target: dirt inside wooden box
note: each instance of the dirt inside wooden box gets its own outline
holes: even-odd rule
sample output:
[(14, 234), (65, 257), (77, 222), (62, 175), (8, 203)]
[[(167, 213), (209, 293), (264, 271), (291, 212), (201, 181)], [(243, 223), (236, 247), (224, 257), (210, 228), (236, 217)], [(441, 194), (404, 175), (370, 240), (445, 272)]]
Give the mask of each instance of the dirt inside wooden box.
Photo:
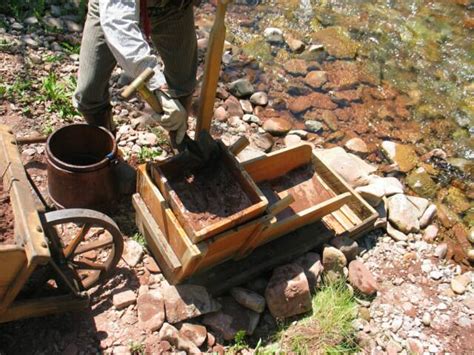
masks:
[(206, 167), (187, 172), (183, 174), (168, 177), (169, 184), (176, 194), (183, 208), (187, 215), (189, 225), (195, 230), (200, 230), (207, 226), (216, 223), (236, 214), (253, 205), (253, 203), (251, 199), (229, 167), (223, 161), (217, 160)]
[(14, 222), (13, 211), (10, 203), (10, 199), (8, 191), (4, 191), (3, 183), (0, 179), (0, 245), (6, 245), (15, 244), (14, 229)]
[(307, 164), (292, 170), (284, 175), (274, 179), (264, 181), (257, 184), (269, 201), (269, 205), (271, 205), (280, 199), (278, 193), (286, 192), (294, 196), (295, 201), (276, 217), (280, 220), (293, 215), (327, 200), (336, 195), (326, 189), (321, 182), (319, 177), (312, 164)]

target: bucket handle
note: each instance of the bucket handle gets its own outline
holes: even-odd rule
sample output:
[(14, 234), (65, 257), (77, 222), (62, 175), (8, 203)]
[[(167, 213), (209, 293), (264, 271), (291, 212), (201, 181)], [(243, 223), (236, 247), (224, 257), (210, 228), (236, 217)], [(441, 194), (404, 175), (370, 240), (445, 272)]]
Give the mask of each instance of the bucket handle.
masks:
[(112, 165), (116, 165), (118, 162), (118, 160), (116, 156), (113, 152), (111, 152), (106, 155), (107, 160), (108, 158), (109, 160)]

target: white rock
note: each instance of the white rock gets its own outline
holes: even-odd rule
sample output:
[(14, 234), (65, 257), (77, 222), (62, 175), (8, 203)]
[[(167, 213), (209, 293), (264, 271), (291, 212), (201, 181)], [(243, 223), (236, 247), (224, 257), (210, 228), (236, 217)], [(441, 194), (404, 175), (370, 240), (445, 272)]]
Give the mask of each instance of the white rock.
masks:
[(407, 235), (396, 229), (389, 223), (387, 223), (386, 228), (388, 235), (392, 237), (395, 241), (407, 241), (408, 239)]
[(420, 228), (418, 217), (419, 211), (417, 207), (408, 199), (406, 195), (398, 194), (393, 196), (388, 199), (388, 217), (391, 222), (401, 231), (405, 233), (418, 232)]
[(347, 141), (345, 144), (346, 149), (350, 150), (350, 151), (355, 153), (364, 154), (368, 153), (368, 149), (367, 144), (360, 138), (356, 137)]
[(440, 243), (436, 248), (434, 252), (434, 255), (438, 257), (440, 259), (444, 259), (447, 254), (448, 249), (448, 245), (445, 243)]
[(426, 241), (431, 242), (437, 237), (439, 229), (438, 228), (436, 225), (430, 225), (424, 230), (423, 235), (423, 239)]
[(426, 311), (423, 315), (422, 319), (422, 323), (426, 326), (430, 326), (431, 322), (431, 315), (427, 312)]
[(153, 146), (157, 145), (158, 141), (158, 137), (153, 133), (149, 132), (140, 132), (140, 133), (137, 140), (137, 144), (141, 146)]
[(263, 34), (267, 42), (271, 43), (280, 44), (284, 42), (283, 31), (277, 28), (269, 27), (265, 29)]
[(436, 214), (437, 210), (437, 209), (436, 205), (432, 204), (424, 211), (424, 212), (420, 219), (420, 226), (421, 228), (425, 228), (431, 221)]
[(431, 271), (429, 276), (430, 276), (431, 279), (435, 280), (439, 280), (443, 277), (443, 273), (437, 270), (433, 270), (435, 271)]
[(383, 186), (380, 184), (371, 184), (364, 186), (360, 186), (355, 189), (368, 203), (375, 207), (379, 205), (383, 198), (385, 194), (385, 190)]
[(413, 203), (416, 208), (417, 208), (419, 213), (417, 217), (420, 219), (426, 210), (429, 204), (429, 202), (427, 199), (419, 197), (413, 196), (407, 196), (407, 197), (411, 203)]
[(258, 117), (252, 114), (244, 114), (243, 117), (243, 121), (249, 123), (254, 123), (260, 125), (261, 125), (262, 122), (261, 121)]
[(302, 141), (300, 137), (296, 135), (289, 134), (284, 138), (284, 142), (287, 148), (288, 147), (293, 147), (298, 145), (301, 144), (301, 140)]
[(296, 135), (303, 139), (306, 139), (308, 135), (308, 132), (304, 130), (290, 130), (288, 134), (291, 134)]
[(143, 248), (139, 243), (134, 240), (128, 240), (125, 244), (124, 252), (122, 256), (126, 263), (131, 267), (133, 267), (137, 265), (140, 261), (144, 253)]

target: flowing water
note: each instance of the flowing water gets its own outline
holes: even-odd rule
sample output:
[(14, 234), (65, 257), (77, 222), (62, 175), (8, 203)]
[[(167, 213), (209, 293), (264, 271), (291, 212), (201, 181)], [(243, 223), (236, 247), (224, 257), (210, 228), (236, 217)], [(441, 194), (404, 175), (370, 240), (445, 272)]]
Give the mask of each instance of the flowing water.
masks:
[[(456, 212), (458, 220), (463, 219), (464, 225), (471, 228), (474, 224), (473, 192), (474, 154), (474, 1), (470, 0), (318, 0), (282, 0), (264, 1), (236, 0), (229, 10), (227, 39), (245, 56), (250, 59), (250, 64), (229, 63), (225, 72), (229, 81), (244, 74), (257, 84), (257, 88), (268, 92), (274, 109), (289, 112), (286, 104), (292, 97), (310, 95), (302, 77), (289, 76), (285, 66), (291, 59), (305, 59), (309, 67), (316, 63), (320, 70), (328, 70), (333, 62), (354, 63), (368, 75), (357, 88), (365, 92), (367, 85), (397, 92), (386, 101), (367, 100), (363, 94), (352, 102), (339, 105), (336, 111), (338, 128), (332, 131), (343, 130), (346, 137), (336, 144), (340, 145), (346, 138), (356, 135), (378, 147), (384, 139), (409, 144), (417, 153), (418, 158), (433, 149), (440, 148), (447, 154), (446, 159), (419, 160), (415, 167), (423, 167), (428, 174), (417, 176), (414, 169), (407, 173), (407, 182), (415, 192), (430, 198)], [(282, 29), (288, 43), (288, 38), (302, 40), (306, 45), (304, 52), (293, 53), (285, 43), (268, 44), (262, 33), (269, 27)], [(297, 124), (322, 114), (327, 110), (317, 110), (309, 119), (307, 112), (301, 115), (291, 113), (291, 117)], [(379, 108), (374, 109), (374, 102), (382, 106), (394, 101), (396, 114), (381, 113)], [(362, 113), (347, 121), (337, 111), (354, 110)], [(383, 158), (372, 153), (368, 159), (383, 164)], [(314, 89), (325, 95), (331, 95), (331, 88)], [(418, 189), (420, 182), (429, 186)], [(351, 95), (358, 95), (349, 89)], [(342, 71), (342, 80), (346, 72)]]

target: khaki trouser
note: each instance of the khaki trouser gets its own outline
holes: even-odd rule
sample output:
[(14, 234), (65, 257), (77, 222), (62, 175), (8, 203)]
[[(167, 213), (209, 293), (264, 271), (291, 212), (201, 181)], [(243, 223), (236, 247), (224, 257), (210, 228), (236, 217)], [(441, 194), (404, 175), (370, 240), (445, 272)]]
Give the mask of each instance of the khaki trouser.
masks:
[[(152, 29), (151, 39), (164, 63), (164, 73), (169, 89), (170, 96), (177, 98), (191, 95), (196, 85), (197, 57), (197, 43), (194, 22), (193, 8), (189, 1), (173, 1), (164, 6), (158, 5), (156, 0), (148, 2), (149, 15)], [(88, 12), (83, 34), (81, 46), (78, 82), (74, 97), (75, 104), (80, 112), (87, 115), (93, 115), (107, 110), (110, 106), (109, 81), (116, 62), (105, 40), (104, 34), (100, 25), (99, 14), (99, 0), (89, 0)]]

